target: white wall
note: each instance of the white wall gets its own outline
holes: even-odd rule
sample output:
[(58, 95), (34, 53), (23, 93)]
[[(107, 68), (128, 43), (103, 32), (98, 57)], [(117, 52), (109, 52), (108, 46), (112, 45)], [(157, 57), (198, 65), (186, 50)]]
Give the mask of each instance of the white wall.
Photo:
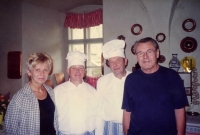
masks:
[(22, 14), (21, 16), (22, 8), (22, 4), (18, 2), (15, 1), (9, 2), (7, 0), (4, 0), (0, 1), (0, 62), (1, 60), (0, 68), (0, 94), (5, 94), (9, 91), (12, 95), (13, 93), (13, 91), (19, 90), (22, 86), (21, 81), (23, 80), (21, 79), (9, 79), (7, 76), (7, 55), (9, 51), (22, 51)]
[(22, 4), (22, 39), (23, 61), (23, 75), (22, 84), (24, 85), (27, 81), (27, 77), (25, 76), (26, 70), (25, 62), (30, 53), (37, 52), (45, 52), (51, 56), (53, 60), (53, 72), (49, 77), (49, 79), (53, 80), (55, 85), (55, 82), (54, 73), (65, 72), (65, 67), (66, 61), (65, 59), (67, 51), (66, 38), (67, 32), (65, 28), (64, 29), (65, 14), (60, 12), (55, 12), (57, 11), (37, 7), (27, 4)]
[[(126, 38), (126, 54), (129, 60), (129, 64), (127, 68), (130, 71), (137, 62), (135, 56), (131, 52), (131, 48), (134, 43), (138, 40), (145, 37), (150, 37), (155, 38), (158, 33), (164, 33), (166, 37), (165, 41), (159, 44), (160, 46), (161, 54), (166, 57), (166, 61), (160, 65), (168, 67), (168, 65), (173, 53), (177, 53), (179, 61), (186, 56), (193, 56), (196, 60), (198, 73), (200, 73), (200, 60), (198, 57), (200, 50), (199, 46), (194, 52), (190, 53), (186, 53), (181, 50), (180, 45), (181, 40), (186, 36), (190, 36), (196, 39), (199, 44), (200, 42), (200, 38), (198, 38), (200, 31), (200, 15), (198, 14), (200, 11), (200, 0), (125, 0), (127, 1), (117, 0), (113, 1), (109, 0), (103, 0), (103, 5), (104, 35), (104, 43), (110, 40), (115, 39), (120, 35), (124, 35)], [(182, 24), (184, 20), (190, 18), (195, 20), (197, 25), (196, 29), (192, 32), (185, 32), (182, 28)], [(132, 25), (138, 23), (144, 28), (141, 34), (137, 36), (131, 33), (131, 29)], [(200, 108), (199, 105), (195, 105), (192, 110), (195, 111), (200, 112)], [(110, 69), (104, 65), (105, 69), (105, 73), (109, 73)], [(181, 67), (179, 71), (180, 72), (184, 70)], [(198, 87), (198, 91), (200, 94), (200, 87)], [(200, 76), (198, 76), (198, 80), (200, 80)], [(197, 100), (200, 101), (200, 99)]]
[[(0, 22), (1, 26), (0, 33), (0, 58), (1, 62), (0, 67), (1, 67), (0, 74), (1, 75), (0, 80), (1, 89), (0, 87), (0, 93), (3, 94), (10, 92), (12, 97), (28, 80), (26, 76), (26, 67), (25, 62), (30, 53), (37, 52), (45, 52), (51, 56), (54, 62), (53, 73), (48, 77), (55, 83), (55, 79), (53, 75), (54, 73), (65, 72), (66, 62), (65, 58), (67, 52), (66, 39), (67, 32), (65, 27), (64, 29), (65, 14), (63, 13), (48, 9), (40, 8), (19, 2), (5, 1), (3, 4), (2, 0), (0, 4), (1, 9), (0, 18), (1, 16)], [(22, 79), (8, 79), (7, 74), (7, 53), (10, 51), (22, 51)]]

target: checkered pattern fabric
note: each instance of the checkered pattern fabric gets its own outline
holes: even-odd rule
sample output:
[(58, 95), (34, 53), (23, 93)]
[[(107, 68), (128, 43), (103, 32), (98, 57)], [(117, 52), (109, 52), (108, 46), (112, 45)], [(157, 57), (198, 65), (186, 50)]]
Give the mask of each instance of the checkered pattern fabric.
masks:
[[(39, 107), (38, 100), (35, 96), (30, 87), (28, 83), (24, 85), (24, 87), (15, 94), (12, 99), (8, 106), (7, 111), (5, 117), (5, 131), (6, 135), (15, 135), (13, 134), (22, 135), (40, 135), (40, 112)], [(50, 96), (54, 103), (54, 94), (52, 88), (46, 85), (43, 86), (47, 89), (47, 90)], [(54, 122), (55, 129), (57, 130), (57, 111), (55, 111)]]

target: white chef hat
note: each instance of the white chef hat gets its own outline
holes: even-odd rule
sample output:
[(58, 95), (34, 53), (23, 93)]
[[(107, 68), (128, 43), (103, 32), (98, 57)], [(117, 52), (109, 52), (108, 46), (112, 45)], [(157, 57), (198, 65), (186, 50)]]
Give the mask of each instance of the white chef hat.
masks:
[(85, 68), (85, 62), (87, 58), (87, 57), (84, 53), (77, 51), (71, 51), (73, 52), (69, 52), (66, 58), (67, 60), (68, 58), (68, 68), (69, 68), (74, 65), (83, 65)]
[(109, 59), (109, 58), (118, 56), (121, 57), (125, 58), (124, 49), (125, 45), (125, 41), (123, 40), (115, 39), (113, 40), (112, 40), (104, 44), (102, 48), (103, 56), (105, 59)]

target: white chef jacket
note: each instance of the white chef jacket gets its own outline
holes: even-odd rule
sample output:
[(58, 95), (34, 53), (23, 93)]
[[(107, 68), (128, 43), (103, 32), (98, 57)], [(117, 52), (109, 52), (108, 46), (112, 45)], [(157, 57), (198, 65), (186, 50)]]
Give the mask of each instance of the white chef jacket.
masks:
[(99, 117), (103, 117), (101, 118), (106, 121), (111, 121), (117, 123), (122, 123), (123, 111), (121, 108), (122, 104), (124, 89), (124, 83), (127, 76), (127, 75), (131, 73), (132, 72), (126, 71), (126, 76), (125, 76), (120, 79), (115, 77), (113, 73), (110, 73), (98, 79), (97, 85), (97, 89), (98, 95), (100, 99), (101, 105), (101, 112), (99, 113)]
[(95, 118), (96, 120), (98, 102), (97, 93), (95, 89), (87, 83), (83, 82), (77, 86), (76, 86), (72, 83), (69, 81), (66, 82), (61, 84), (56, 87), (55, 87), (54, 91), (55, 95), (55, 104), (57, 108), (58, 112), (58, 131), (64, 134), (80, 134), (84, 133), (88, 131), (90, 132), (94, 130), (95, 128)]

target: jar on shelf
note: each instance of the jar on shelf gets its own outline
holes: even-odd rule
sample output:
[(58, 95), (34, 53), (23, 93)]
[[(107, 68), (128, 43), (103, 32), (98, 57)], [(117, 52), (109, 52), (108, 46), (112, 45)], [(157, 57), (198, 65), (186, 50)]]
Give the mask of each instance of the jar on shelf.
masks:
[(178, 72), (178, 71), (180, 68), (180, 62), (177, 57), (177, 54), (172, 54), (172, 58), (169, 63), (169, 68), (170, 68)]

